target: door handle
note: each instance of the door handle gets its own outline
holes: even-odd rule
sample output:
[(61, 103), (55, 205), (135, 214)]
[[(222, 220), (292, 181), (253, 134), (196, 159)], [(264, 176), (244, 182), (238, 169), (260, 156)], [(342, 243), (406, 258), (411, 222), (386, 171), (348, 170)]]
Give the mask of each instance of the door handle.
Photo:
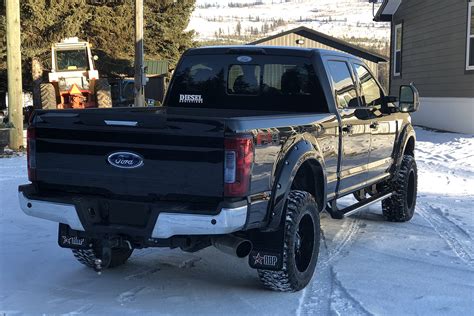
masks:
[(346, 125), (342, 127), (342, 132), (345, 133), (349, 134), (352, 133), (353, 129), (352, 125)]
[(370, 125), (370, 128), (373, 129), (377, 129), (379, 125), (380, 124), (376, 122), (372, 122)]

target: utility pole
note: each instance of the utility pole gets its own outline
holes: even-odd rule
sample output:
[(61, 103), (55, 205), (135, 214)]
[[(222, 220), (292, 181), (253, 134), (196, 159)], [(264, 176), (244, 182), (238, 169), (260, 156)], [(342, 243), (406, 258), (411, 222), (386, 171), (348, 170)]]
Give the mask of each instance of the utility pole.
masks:
[(15, 126), (10, 132), (10, 142), (9, 147), (14, 150), (18, 150), (23, 144), (23, 104), (22, 81), (21, 58), (20, 25), (20, 5), (19, 0), (6, 0), (7, 51), (7, 64), (8, 86), (8, 109), (9, 121)]
[(135, 78), (134, 82), (135, 88), (135, 98), (134, 107), (140, 107), (144, 106), (145, 97), (144, 96), (144, 89), (146, 82), (144, 71), (144, 15), (143, 0), (135, 0), (135, 68)]

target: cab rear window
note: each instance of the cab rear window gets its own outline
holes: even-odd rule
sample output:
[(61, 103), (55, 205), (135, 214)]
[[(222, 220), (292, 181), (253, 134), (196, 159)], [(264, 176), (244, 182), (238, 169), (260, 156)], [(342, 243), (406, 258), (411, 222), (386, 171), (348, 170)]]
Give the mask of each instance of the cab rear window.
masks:
[(168, 95), (168, 106), (181, 107), (189, 107), (196, 106), (210, 108), (247, 109), (274, 111), (305, 112), (327, 112), (327, 105), (320, 84), (310, 60), (302, 57), (270, 56), (205, 55), (196, 55), (194, 56), (186, 56), (177, 69)]

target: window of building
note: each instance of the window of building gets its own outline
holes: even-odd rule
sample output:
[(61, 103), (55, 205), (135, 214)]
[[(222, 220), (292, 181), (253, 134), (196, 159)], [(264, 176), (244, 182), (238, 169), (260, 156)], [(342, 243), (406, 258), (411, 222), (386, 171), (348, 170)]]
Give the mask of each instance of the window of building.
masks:
[(339, 108), (343, 108), (354, 107), (358, 106), (357, 94), (353, 78), (346, 62), (340, 61), (329, 61), (328, 64), (334, 87)]
[(466, 63), (466, 69), (469, 70), (474, 70), (474, 2), (469, 2), (468, 5), (468, 20), (467, 41)]
[(381, 90), (379, 86), (376, 81), (365, 66), (358, 64), (354, 64), (356, 74), (359, 80), (361, 91), (361, 99), (362, 105), (370, 107), (378, 105), (381, 105), (382, 95)]
[(394, 37), (393, 54), (393, 68), (394, 76), (400, 76), (401, 72), (402, 44), (402, 24), (397, 24), (395, 27)]

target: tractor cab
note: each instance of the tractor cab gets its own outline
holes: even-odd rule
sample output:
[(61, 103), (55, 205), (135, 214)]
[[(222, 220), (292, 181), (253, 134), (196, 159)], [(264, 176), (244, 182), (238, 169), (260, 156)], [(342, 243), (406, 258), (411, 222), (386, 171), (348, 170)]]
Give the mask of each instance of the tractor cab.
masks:
[(105, 107), (111, 107), (112, 103), (110, 91), (110, 86), (106, 79), (100, 79), (98, 71), (94, 68), (94, 60), (97, 60), (92, 55), (89, 42), (81, 42), (77, 37), (65, 39), (59, 43), (52, 44), (52, 66), (51, 71), (48, 75), (49, 83), (41, 84), (41, 103), (43, 109), (51, 109)]

